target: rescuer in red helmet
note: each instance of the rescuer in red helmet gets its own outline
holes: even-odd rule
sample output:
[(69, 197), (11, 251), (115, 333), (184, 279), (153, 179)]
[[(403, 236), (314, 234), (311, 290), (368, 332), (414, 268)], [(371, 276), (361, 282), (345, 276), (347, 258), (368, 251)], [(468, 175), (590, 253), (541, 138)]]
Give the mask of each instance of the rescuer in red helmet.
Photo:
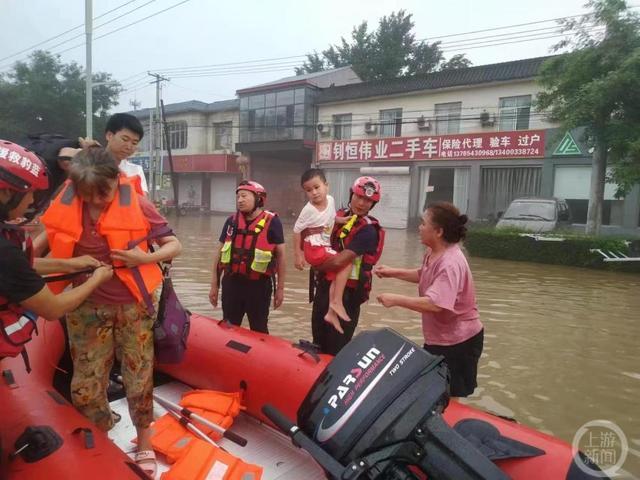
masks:
[[(34, 205), (34, 194), (49, 187), (48, 172), (43, 162), (35, 153), (9, 141), (0, 140), (0, 326), (3, 330), (0, 335), (0, 358), (22, 354), (29, 370), (24, 344), (29, 340), (34, 329), (38, 316), (53, 320), (57, 319), (78, 306), (102, 283), (112, 277), (113, 272), (110, 266), (103, 266), (94, 258), (86, 256), (66, 260), (34, 259), (31, 241), (21, 226), (38, 213), (43, 205)], [(91, 268), (95, 268), (89, 280), (81, 286), (56, 295), (49, 290), (41, 274), (59, 272), (70, 273)]]
[(244, 315), (247, 315), (251, 330), (268, 333), (268, 320), (270, 301), (272, 292), (274, 297), (273, 307), (278, 308), (282, 303), (284, 294), (285, 264), (284, 236), (282, 224), (277, 214), (264, 209), (267, 193), (264, 187), (255, 181), (247, 180), (240, 182), (236, 190), (236, 200), (237, 212), (226, 220), (219, 238), (219, 244), (214, 255), (214, 265), (211, 288), (209, 297), (212, 305), (217, 307), (219, 286), (222, 283), (222, 296), (221, 300), (224, 319), (235, 325), (241, 325)]
[[(380, 184), (374, 177), (362, 176), (355, 180), (350, 189), (350, 196), (348, 208), (339, 210), (337, 216), (347, 217), (357, 215), (356, 221), (343, 224), (335, 223), (331, 236), (331, 246), (337, 253), (317, 267), (320, 271), (316, 278), (316, 286), (312, 314), (312, 333), (314, 343), (320, 346), (322, 352), (335, 355), (350, 341), (355, 331), (359, 318), (361, 304), (368, 300), (372, 284), (372, 269), (379, 259), (384, 245), (384, 231), (377, 219), (369, 214), (371, 209), (380, 201), (382, 193)], [(325, 320), (330, 304), (330, 284), (324, 272), (338, 271), (350, 263), (354, 265), (343, 295), (342, 302), (351, 321), (339, 320), (343, 333), (337, 330)]]

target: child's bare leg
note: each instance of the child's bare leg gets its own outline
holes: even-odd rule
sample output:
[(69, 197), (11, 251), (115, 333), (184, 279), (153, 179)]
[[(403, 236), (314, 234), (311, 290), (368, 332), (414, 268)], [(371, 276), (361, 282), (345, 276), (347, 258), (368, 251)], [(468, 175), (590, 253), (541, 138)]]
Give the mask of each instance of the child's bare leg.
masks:
[(324, 320), (332, 325), (339, 333), (343, 334), (344, 332), (340, 324), (340, 321), (335, 311), (329, 306), (329, 308), (327, 314), (325, 315)]
[(352, 267), (350, 263), (342, 269), (336, 272), (336, 278), (331, 282), (329, 299), (330, 301), (330, 308), (334, 310), (338, 317), (346, 321), (350, 321), (351, 320), (343, 304), (343, 295)]

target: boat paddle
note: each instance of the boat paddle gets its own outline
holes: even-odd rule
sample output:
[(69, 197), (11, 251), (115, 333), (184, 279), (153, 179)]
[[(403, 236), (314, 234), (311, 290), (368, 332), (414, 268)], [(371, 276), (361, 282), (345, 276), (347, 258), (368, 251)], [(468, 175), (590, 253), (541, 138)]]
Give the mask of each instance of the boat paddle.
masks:
[(210, 428), (221, 434), (225, 438), (243, 447), (247, 445), (247, 440), (233, 432), (218, 425), (195, 413), (190, 410), (163, 398), (158, 396), (157, 394), (153, 394), (154, 399), (169, 411), (177, 412), (181, 415), (192, 421), (197, 422)]
[(174, 411), (169, 409), (167, 409), (168, 414), (172, 415), (180, 424), (197, 436), (208, 443), (218, 448), (220, 448), (215, 442), (185, 417)]

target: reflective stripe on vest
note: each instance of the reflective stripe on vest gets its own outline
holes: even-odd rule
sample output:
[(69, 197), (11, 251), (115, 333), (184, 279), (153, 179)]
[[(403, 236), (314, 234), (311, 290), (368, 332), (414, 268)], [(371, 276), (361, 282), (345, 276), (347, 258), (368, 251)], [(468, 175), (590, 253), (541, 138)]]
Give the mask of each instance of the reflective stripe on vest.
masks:
[(4, 328), (5, 333), (10, 336), (22, 329), (32, 321), (31, 319), (23, 315), (17, 321), (12, 324), (6, 325)]
[(232, 219), (232, 225), (228, 226), (225, 240), (221, 249), (220, 262), (221, 266), (226, 267), (227, 271), (247, 275), (251, 278), (258, 278), (262, 275), (272, 275), (274, 270), (273, 259), (276, 245), (268, 242), (268, 232), (270, 224), (276, 214), (268, 211), (263, 211), (248, 224), (244, 216), (238, 211)]
[[(119, 175), (118, 186), (114, 199), (103, 211), (97, 223), (99, 234), (105, 237), (110, 249), (128, 249), (128, 242), (147, 236), (150, 230), (150, 225), (143, 213), (136, 194), (134, 180)], [(52, 258), (72, 258), (75, 246), (82, 236), (83, 202), (76, 193), (71, 182), (67, 180), (62, 190), (56, 197), (49, 208), (41, 218), (46, 230)], [(147, 290), (152, 293), (162, 282), (162, 274), (157, 264), (145, 264), (138, 267)], [(123, 268), (114, 271), (117, 276), (139, 302), (144, 299), (137, 285), (132, 270)], [(51, 282), (48, 287), (55, 293), (61, 292), (70, 282)], [(148, 252), (148, 244), (144, 242), (137, 247)], [(124, 264), (114, 261), (116, 267)]]

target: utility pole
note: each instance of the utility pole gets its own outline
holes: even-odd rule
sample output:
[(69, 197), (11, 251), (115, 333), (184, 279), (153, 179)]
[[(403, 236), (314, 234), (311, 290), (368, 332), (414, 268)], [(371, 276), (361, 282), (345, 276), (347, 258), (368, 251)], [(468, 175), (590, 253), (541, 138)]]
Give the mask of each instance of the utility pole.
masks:
[(93, 97), (92, 92), (93, 88), (92, 81), (92, 0), (85, 0), (85, 25), (86, 47), (86, 64), (85, 69), (86, 79), (85, 77), (86, 85), (86, 138), (93, 138)]
[(130, 105), (131, 106), (132, 106), (134, 111), (138, 111), (137, 110), (139, 106), (140, 108), (141, 104), (142, 103), (134, 99), (129, 101)]
[(156, 83), (156, 103), (155, 114), (151, 119), (155, 118), (155, 122), (150, 124), (150, 130), (154, 130), (153, 138), (155, 142), (154, 146), (150, 144), (150, 149), (153, 149), (153, 155), (150, 159), (150, 198), (152, 202), (155, 201), (157, 180), (156, 175), (161, 157), (160, 156), (161, 139), (160, 130), (155, 131), (157, 124), (159, 126), (161, 122), (160, 108), (161, 86), (161, 81), (168, 81), (169, 79), (162, 76), (161, 75), (148, 72), (149, 75), (156, 79), (151, 83)]

